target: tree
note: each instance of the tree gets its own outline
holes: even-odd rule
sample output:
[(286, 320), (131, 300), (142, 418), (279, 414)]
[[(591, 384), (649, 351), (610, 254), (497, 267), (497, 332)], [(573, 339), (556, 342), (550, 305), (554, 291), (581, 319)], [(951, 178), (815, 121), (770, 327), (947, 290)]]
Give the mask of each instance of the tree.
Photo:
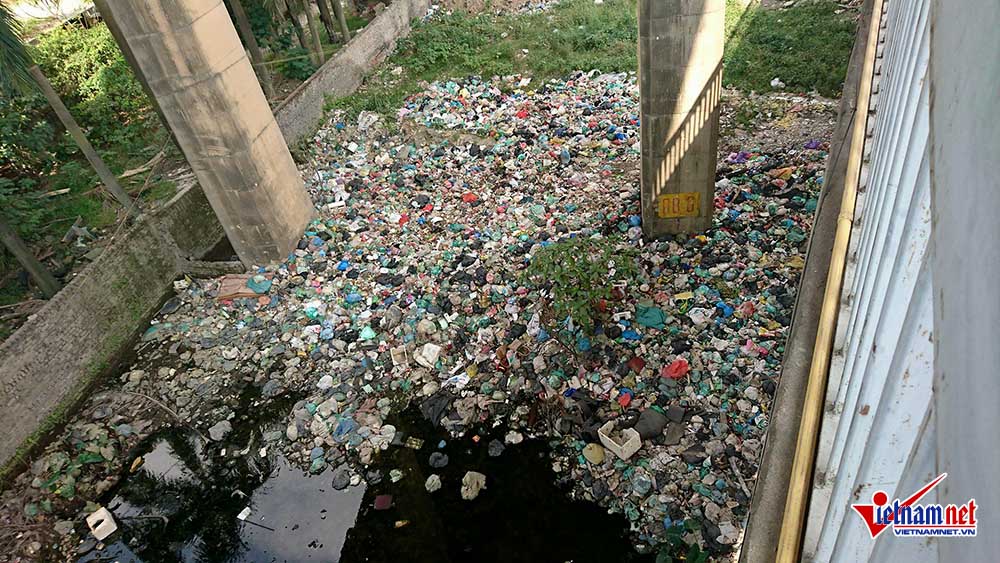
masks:
[(5, 2), (0, 1), (0, 94), (7, 95), (25, 91), (31, 87), (32, 80), (27, 70), (31, 65), (31, 60), (26, 51), (20, 37), (21, 27), (8, 7)]
[(61, 19), (65, 18), (65, 13), (62, 6), (64, 0), (27, 0), (32, 5), (43, 9), (52, 16)]
[[(333, 42), (336, 36), (335, 25), (340, 24), (341, 43), (346, 43), (350, 38), (350, 31), (347, 25), (345, 14), (345, 10), (340, 0), (316, 0), (316, 3), (319, 7), (321, 18), (331, 42)], [(330, 10), (331, 2), (333, 7), (333, 11)]]
[(124, 208), (127, 214), (132, 217), (138, 216), (138, 212), (132, 200), (119, 184), (116, 178), (90, 143), (81, 129), (47, 79), (37, 65), (32, 65), (28, 71), (62, 123), (95, 171), (108, 191)]
[[(20, 25), (4, 2), (0, 2), (0, 90), (2, 95), (9, 95), (30, 89), (31, 79), (28, 70), (30, 59), (20, 39)], [(8, 250), (14, 255), (25, 270), (29, 272), (46, 297), (51, 298), (59, 289), (59, 283), (54, 277), (34, 255), (16, 232), (0, 217), (0, 239)]]
[(301, 47), (312, 54), (306, 35), (304, 28), (302, 26), (300, 21), (292, 9), (292, 4), (293, 0), (272, 0), (276, 6), (284, 8), (284, 14), (291, 23), (295, 32), (297, 38)]
[[(105, 187), (122, 205), (129, 216), (136, 216), (137, 212), (134, 203), (121, 187), (102, 159), (90, 143), (68, 110), (38, 67), (34, 65), (21, 39), (21, 27), (6, 3), (0, 0), (0, 95), (11, 96), (26, 92), (35, 86), (41, 91), (60, 120), (97, 173)], [(31, 275), (47, 297), (54, 295), (59, 289), (59, 284), (51, 274), (32, 254), (25, 243), (9, 225), (0, 218), (0, 238), (8, 249)]]
[(254, 35), (251, 25), (242, 4), (242, 0), (232, 0), (231, 3), (232, 10), (236, 20), (237, 26), (245, 44), (248, 48), (253, 65), (265, 93), (266, 97), (270, 99), (274, 97), (274, 92), (272, 80), (263, 55)]
[[(342, 36), (342, 41), (345, 45), (350, 39), (350, 31), (346, 21), (345, 10), (341, 0), (331, 0), (337, 18), (341, 28)], [(326, 0), (319, 0), (324, 1)]]
[(335, 33), (334, 21), (330, 9), (330, 7), (326, 0), (316, 0), (316, 4), (318, 5), (320, 13), (320, 18), (327, 33), (328, 38), (332, 42), (334, 41)]
[(17, 233), (0, 216), (0, 239), (8, 250), (12, 253), (22, 266), (32, 277), (47, 299), (53, 297), (60, 288), (60, 284), (47, 268), (37, 259)]
[(313, 42), (314, 63), (318, 66), (324, 62), (324, 55), (319, 30), (312, 9), (311, 3), (306, 0), (299, 0), (300, 6), (305, 13)]

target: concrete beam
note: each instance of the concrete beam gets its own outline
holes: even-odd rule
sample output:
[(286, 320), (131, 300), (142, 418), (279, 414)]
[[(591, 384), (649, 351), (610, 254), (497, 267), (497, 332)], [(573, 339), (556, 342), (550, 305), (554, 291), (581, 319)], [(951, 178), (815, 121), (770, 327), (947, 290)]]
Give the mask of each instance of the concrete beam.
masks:
[(284, 259), (296, 244), (315, 210), (222, 0), (106, 0), (100, 4), (106, 18), (114, 20), (135, 61), (137, 73), (142, 74), (240, 259), (248, 265), (265, 264)]
[(725, 0), (639, 0), (639, 72), (641, 107), (641, 212), (644, 235), (654, 238), (667, 234), (707, 230), (712, 224), (714, 189), (717, 154), (725, 19)]

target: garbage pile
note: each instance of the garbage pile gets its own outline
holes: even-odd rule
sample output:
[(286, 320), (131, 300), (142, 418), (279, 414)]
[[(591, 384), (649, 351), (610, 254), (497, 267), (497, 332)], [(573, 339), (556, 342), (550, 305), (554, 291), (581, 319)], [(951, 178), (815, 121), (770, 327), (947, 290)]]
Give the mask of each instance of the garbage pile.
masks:
[[(336, 468), (335, 487), (388, 478), (365, 470), (379, 452), (411, 439), (384, 422), (391, 413), (416, 404), (426, 418), (458, 435), (478, 425), (506, 425), (505, 443), (480, 444), (484, 448), (514, 447), (527, 435), (551, 440), (554, 478), (572, 485), (571, 493), (627, 515), (637, 542), (654, 545), (691, 518), (702, 523), (699, 542), (718, 552), (736, 543), (747, 512), (811, 223), (822, 181), (826, 145), (820, 141), (778, 153), (748, 151), (729, 154), (719, 163), (712, 230), (650, 243), (641, 238), (638, 179), (638, 92), (634, 75), (590, 72), (539, 84), (523, 77), (434, 83), (404, 104), (400, 129), (367, 112), (352, 121), (337, 113), (312, 139), (305, 181), (320, 212), (292, 255), (276, 268), (213, 280), (184, 280), (141, 339), (139, 367), (172, 356), (177, 367), (123, 375), (123, 389), (157, 398), (222, 446), (239, 434), (244, 413), (285, 397), (297, 399), (283, 423), (264, 432), (262, 444), (315, 473)], [(522, 273), (539, 249), (573, 237), (591, 239), (635, 252), (639, 276), (615, 287), (614, 299), (594, 304), (599, 321), (593, 332), (583, 332), (570, 318), (553, 318), (549, 288), (527, 282)], [(489, 486), (489, 476), (470, 473), (460, 487), (471, 498)], [(428, 494), (443, 486), (433, 475), (425, 481)], [(448, 459), (430, 457), (427, 472)]]
[[(436, 83), (408, 101), (398, 114), (407, 125), (461, 133), (457, 143), (425, 144), (389, 130), (376, 114), (363, 113), (355, 124), (336, 116), (314, 138), (308, 184), (321, 213), (289, 260), (276, 269), (241, 280), (246, 294), (221, 291), (219, 282), (194, 283), (178, 297), (193, 306), (152, 326), (146, 338), (167, 338), (205, 360), (208, 367), (190, 371), (180, 396), (216, 394), (220, 372), (252, 375), (266, 398), (287, 389), (310, 392), (294, 407), (283, 433), (290, 455), (315, 471), (349, 462), (364, 465), (393, 442), (395, 429), (382, 423), (391, 410), (416, 401), (427, 417), (459, 434), (477, 422), (492, 421), (557, 440), (555, 473), (574, 484), (574, 493), (626, 513), (641, 541), (653, 541), (686, 518), (699, 517), (713, 530), (704, 537), (723, 546), (735, 544), (749, 501), (748, 483), (755, 474), (813, 211), (821, 182), (825, 154), (819, 141), (785, 154), (734, 153), (719, 166), (716, 227), (706, 233), (653, 243), (641, 241), (636, 172), (638, 157), (638, 110), (635, 78), (629, 75), (588, 73), (535, 86), (526, 78)], [(525, 283), (519, 273), (538, 249), (569, 237), (599, 238), (639, 251), (640, 276), (621, 290), (595, 334), (573, 333), (571, 319), (548, 319), (543, 290)], [(231, 413), (223, 407), (205, 421), (225, 420)]]

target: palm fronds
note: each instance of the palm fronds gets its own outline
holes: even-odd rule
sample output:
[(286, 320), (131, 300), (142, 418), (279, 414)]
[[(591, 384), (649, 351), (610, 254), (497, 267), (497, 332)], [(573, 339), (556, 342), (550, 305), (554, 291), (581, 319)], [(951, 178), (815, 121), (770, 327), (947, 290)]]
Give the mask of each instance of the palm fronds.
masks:
[(32, 63), (21, 39), (21, 25), (5, 2), (0, 0), (0, 95), (8, 96), (32, 88), (33, 82), (27, 70)]

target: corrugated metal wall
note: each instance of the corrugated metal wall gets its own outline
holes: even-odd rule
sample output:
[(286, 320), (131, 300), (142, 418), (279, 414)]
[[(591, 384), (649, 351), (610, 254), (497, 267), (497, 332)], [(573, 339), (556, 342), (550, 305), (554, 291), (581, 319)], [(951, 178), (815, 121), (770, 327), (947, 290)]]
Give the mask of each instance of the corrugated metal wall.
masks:
[(904, 497), (931, 478), (934, 471), (934, 427), (930, 414), (933, 373), (933, 316), (929, 245), (931, 224), (928, 75), (930, 0), (887, 0), (884, 10), (863, 169), (841, 300), (803, 553), (804, 561), (862, 561), (904, 556), (911, 561), (937, 560), (936, 550), (928, 542), (899, 539), (886, 532), (873, 542), (859, 516), (849, 508), (852, 502), (868, 502), (878, 489)]

